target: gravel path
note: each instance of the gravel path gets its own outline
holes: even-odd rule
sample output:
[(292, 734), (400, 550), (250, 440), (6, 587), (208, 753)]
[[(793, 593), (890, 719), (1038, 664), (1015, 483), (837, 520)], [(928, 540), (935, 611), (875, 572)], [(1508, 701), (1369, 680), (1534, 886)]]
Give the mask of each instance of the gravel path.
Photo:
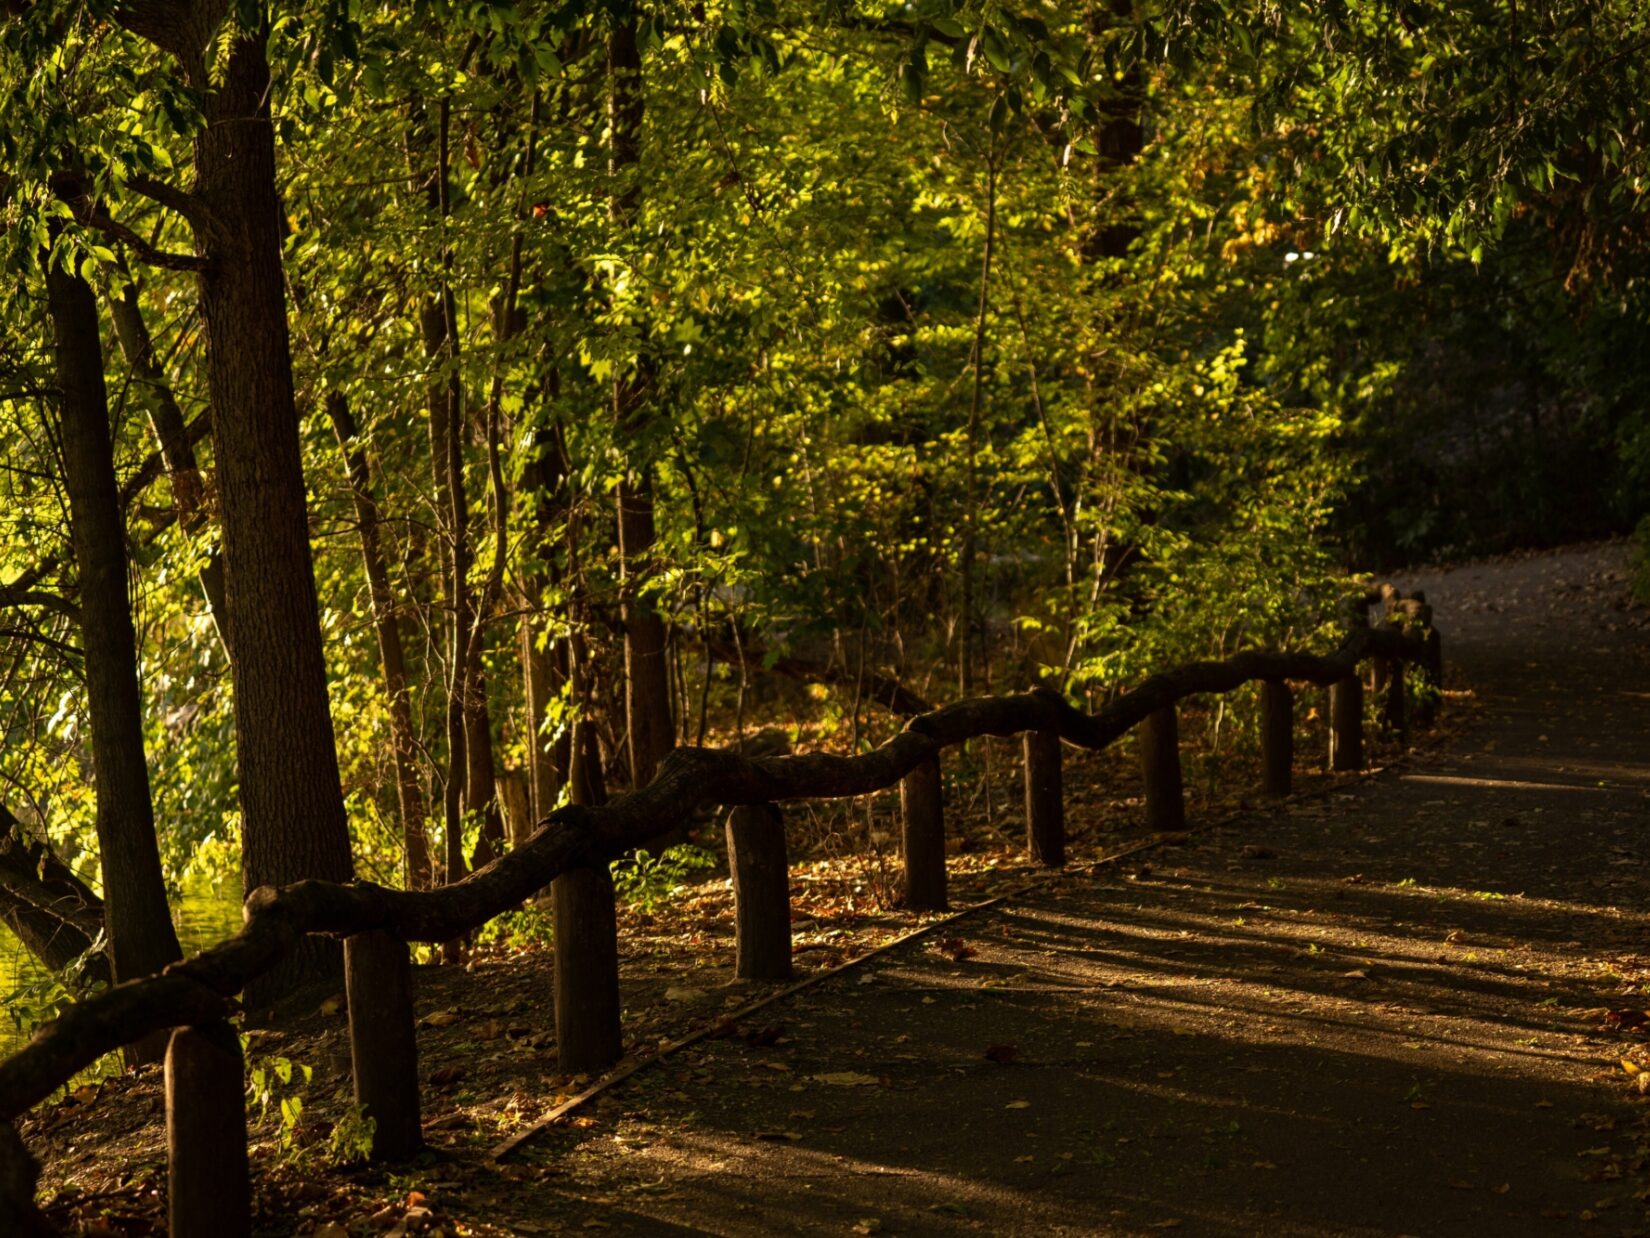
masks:
[(1148, 1234), (1164, 1231), (1218, 1235), (1643, 1233), (1643, 1102), (1617, 1059), (1637, 1053), (1650, 949), (1641, 915), (1649, 879), (1650, 665), (1640, 647), (1644, 615), (1625, 601), (1626, 549), (1610, 545), (1416, 576), (1435, 604), (1452, 678), (1452, 740), (1389, 771), (1198, 834), (1193, 843), (1101, 877), (1075, 876), (960, 925), (956, 939), (914, 943), (768, 1010), (772, 1044), (712, 1040), (640, 1075), (598, 1102), (583, 1126), (552, 1130), (525, 1148), (519, 1178), (486, 1219), (534, 1234), (548, 1223), (634, 1234)]

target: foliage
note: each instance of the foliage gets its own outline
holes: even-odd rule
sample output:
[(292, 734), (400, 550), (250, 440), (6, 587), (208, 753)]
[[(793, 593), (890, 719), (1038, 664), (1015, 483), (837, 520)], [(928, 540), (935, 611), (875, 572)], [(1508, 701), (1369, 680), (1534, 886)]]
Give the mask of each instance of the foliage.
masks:
[[(1644, 12), (1632, 4), (1395, 3), (1030, 6), (928, 0), (894, 9), (788, 0), (588, 6), (236, 5), (202, 67), (211, 86), (237, 33), (267, 48), (293, 368), (331, 712), (359, 874), (396, 882), (405, 860), (391, 706), (352, 482), (326, 410), (341, 399), (357, 421), (408, 686), (410, 778), (436, 831), (466, 771), (444, 725), (454, 673), (452, 560), (463, 533), (466, 585), (481, 602), (478, 734), (502, 774), (524, 780), (581, 726), (612, 789), (628, 782), (624, 606), (635, 587), (665, 617), (678, 741), (745, 733), (763, 675), (713, 652), (734, 643), (830, 666), (837, 684), (807, 705), (840, 747), (875, 742), (854, 668), (874, 669), (948, 700), (975, 649), (974, 685), (1049, 684), (1088, 704), (1164, 665), (1253, 645), (1322, 646), (1347, 568), (1592, 535), (1642, 517), (1650, 457), (1643, 349)], [(49, 0), (0, 26), (0, 216), (4, 220), (0, 419), (10, 450), (0, 470), (0, 779), (19, 813), (94, 885), (100, 865), (44, 272), (54, 262), (91, 282), (105, 320), (129, 297), (152, 337), (157, 380), (104, 331), (117, 477), (123, 485), (150, 773), (169, 889), (203, 878), (233, 888), (237, 834), (234, 676), (199, 583), (218, 546), (212, 435), (196, 445), (207, 519), (186, 522), (182, 475), (133, 482), (156, 447), (161, 389), (192, 419), (212, 404), (192, 223), (176, 199), (193, 182), (204, 87), (142, 38), (127, 7)], [(616, 865), (621, 894), (650, 907), (708, 861), (689, 850)], [(628, 564), (615, 539), (614, 495), (641, 479), (651, 489), (657, 541)], [(430, 410), (456, 393), (458, 502), (433, 466)], [(487, 814), (463, 785), (454, 851), (476, 858)], [(641, 67), (633, 83), (609, 74), (607, 44), (633, 35)], [(516, 942), (546, 939), (543, 915), (528, 909), (490, 931)], [(643, 104), (632, 134), (614, 130), (627, 86)], [(536, 821), (573, 794), (557, 782), (527, 808)], [(528, 691), (535, 653), (553, 664), (543, 701)]]
[(656, 856), (645, 849), (639, 849), (611, 864), (616, 896), (645, 913), (653, 913), (667, 900), (681, 892), (686, 881), (694, 874), (714, 868), (716, 857), (704, 849), (692, 844), (677, 844)]
[(0, 996), (0, 1004), (20, 1037), (27, 1038), (40, 1026), (56, 1018), (68, 1005), (103, 986), (87, 979), (87, 968), (106, 948), (101, 933), (88, 949), (74, 959), (60, 973), (34, 968), (22, 968), (16, 983), (10, 991)]
[(328, 1150), (331, 1163), (335, 1165), (352, 1165), (367, 1161), (371, 1156), (377, 1120), (366, 1113), (364, 1107), (358, 1103), (351, 1103), (334, 1123), (329, 1136)]
[(295, 1063), (285, 1056), (273, 1055), (267, 1058), (250, 1060), (247, 1095), (249, 1105), (256, 1105), (261, 1119), (266, 1114), (270, 1105), (275, 1103), (280, 1118), (279, 1143), (284, 1155), (294, 1155), (298, 1149), (299, 1128), (304, 1110), (303, 1091), (313, 1079), (313, 1068), (307, 1064)]
[(477, 933), (477, 942), (485, 944), (498, 944), (510, 949), (525, 949), (533, 947), (547, 947), (553, 942), (554, 932), (553, 917), (547, 909), (535, 904), (530, 904), (519, 909), (505, 913), (490, 920)]

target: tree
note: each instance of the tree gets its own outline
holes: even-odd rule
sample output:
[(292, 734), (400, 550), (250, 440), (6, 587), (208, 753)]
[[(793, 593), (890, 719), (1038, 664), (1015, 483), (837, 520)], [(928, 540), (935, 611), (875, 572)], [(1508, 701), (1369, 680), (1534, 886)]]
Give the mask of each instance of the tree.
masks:
[[(145, 752), (137, 655), (128, 601), (125, 537), (111, 442), (96, 297), (88, 283), (68, 266), (78, 256), (68, 250), (47, 263), (45, 275), (61, 399), (59, 426), (79, 582), (81, 624), (96, 792), (96, 825), (101, 861), (104, 911), (113, 978), (118, 981), (153, 973), (182, 956), (168, 907), (157, 845)], [(141, 1060), (155, 1060), (165, 1047), (153, 1039), (137, 1053)]]

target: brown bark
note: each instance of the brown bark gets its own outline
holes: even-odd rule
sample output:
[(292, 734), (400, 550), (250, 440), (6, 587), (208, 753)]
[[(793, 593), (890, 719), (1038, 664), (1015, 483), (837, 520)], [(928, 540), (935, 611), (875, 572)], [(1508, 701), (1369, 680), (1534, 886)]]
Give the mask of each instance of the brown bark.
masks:
[(1294, 749), (1294, 718), (1293, 695), (1287, 684), (1281, 681), (1262, 681), (1261, 686), (1261, 740), (1263, 775), (1263, 789), (1267, 794), (1284, 796), (1291, 793)]
[(1178, 738), (1178, 725), (1175, 707), (1171, 704), (1151, 712), (1140, 727), (1140, 751), (1144, 789), (1146, 826), (1152, 831), (1179, 831), (1185, 826), (1184, 788)]
[[(96, 299), (86, 280), (56, 265), (45, 274), (61, 398), (61, 445), (80, 589), (80, 609), (106, 927), (113, 975), (119, 981), (150, 974), (182, 956), (171, 920), (158, 851), (146, 760), (136, 642), (128, 599), (124, 525), (114, 465)], [(157, 1060), (165, 1047), (157, 1042), (138, 1054), (142, 1060)]]
[(348, 1006), (354, 1098), (375, 1124), (372, 1147), (373, 1160), (398, 1161), (412, 1157), (423, 1147), (414, 1006), (409, 949), (405, 942), (379, 930), (352, 935), (345, 942), (346, 999)]
[(947, 909), (947, 874), (945, 862), (945, 836), (941, 772), (936, 752), (932, 759), (917, 763), (904, 775), (900, 789), (902, 816), (902, 849), (905, 874), (902, 905), (911, 910), (942, 911)]
[(1065, 863), (1065, 824), (1063, 804), (1062, 751), (1058, 733), (1045, 730), (1026, 731), (1023, 739), (1024, 785), (1028, 855), (1033, 863), (1058, 868)]
[[(197, 246), (208, 265), (200, 277), (200, 308), (205, 329), (235, 686), (234, 699), (242, 821), (243, 871), (247, 890), (313, 877), (345, 882), (353, 866), (333, 735), (310, 546), (282, 268), (282, 216), (276, 190), (269, 70), (263, 30), (236, 34), (220, 72), (206, 70), (204, 32), (200, 41), (179, 49), (195, 85), (203, 91), (205, 122), (195, 143), (196, 191), (204, 226), (197, 226)], [(301, 944), (258, 991), (254, 1000), (266, 1000), (299, 981), (340, 976), (341, 952), (337, 943), (314, 938)]]
[(736, 806), (727, 817), (725, 832), (735, 899), (736, 937), (736, 975), (740, 980), (785, 981), (792, 978), (792, 944), (788, 856), (782, 815), (775, 805)]
[(13, 1238), (60, 1238), (60, 1231), (39, 1211), (36, 1201), (39, 1167), (38, 1163), (28, 1151), (12, 1123), (0, 1123), (0, 1216), (7, 1218)]
[(1356, 675), (1349, 675), (1329, 685), (1329, 739), (1328, 764), (1332, 772), (1353, 772), (1364, 768), (1362, 747), (1363, 683)]
[(235, 1028), (223, 1020), (181, 1028), (172, 1035), (166, 1057), (165, 1081), (168, 1143), (168, 1233), (174, 1238), (240, 1238), (251, 1233), (252, 1204), (248, 1158), (243, 1055)]
[(554, 1002), (559, 1067), (565, 1073), (596, 1073), (613, 1064), (623, 1053), (615, 898), (611, 875), (605, 863), (572, 867), (551, 882), (554, 925)]
[(368, 583), (389, 714), (399, 813), (402, 827), (407, 888), (424, 890), (433, 884), (425, 821), (426, 805), (418, 767), (418, 742), (413, 720), (396, 597), (389, 578), (380, 542), (379, 511), (371, 489), (369, 464), (346, 396), (336, 391), (327, 395), (326, 408), (345, 460), (357, 520), (364, 570)]

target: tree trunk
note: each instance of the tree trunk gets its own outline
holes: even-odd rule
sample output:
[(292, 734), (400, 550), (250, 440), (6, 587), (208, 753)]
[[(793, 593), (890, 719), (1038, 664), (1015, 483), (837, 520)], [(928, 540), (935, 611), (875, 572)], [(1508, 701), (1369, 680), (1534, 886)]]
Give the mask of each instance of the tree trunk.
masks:
[[(104, 929), (103, 901), (61, 861), (46, 843), (29, 837), (22, 823), (0, 802), (0, 919), (35, 957), (51, 971), (61, 973), (90, 950)], [(109, 981), (111, 974), (106, 951), (87, 959), (82, 976), (87, 981)]]
[[(674, 742), (664, 624), (652, 600), (642, 594), (651, 573), (656, 532), (651, 468), (631, 461), (617, 490), (621, 617), (624, 630), (626, 687), (625, 704), (632, 787), (646, 786)], [(628, 227), (635, 223), (640, 197), (632, 178), (638, 168), (644, 107), (634, 5), (620, 0), (608, 39), (610, 171), (614, 184), (609, 217)], [(613, 406), (622, 451), (633, 447), (654, 389), (652, 368), (646, 357), (639, 357), (635, 368), (614, 379)]]
[(533, 454), (523, 471), (522, 487), (536, 495), (524, 582), (527, 610), (521, 625), (521, 658), (528, 710), (529, 774), (533, 812), (540, 819), (552, 810), (568, 777), (571, 753), (571, 727), (567, 727), (552, 741), (545, 734), (548, 714), (567, 688), (568, 640), (552, 640), (544, 596), (558, 582), (556, 529), (567, 513), (563, 489), (567, 483), (564, 451), (557, 432), (543, 428), (534, 434)]
[[(208, 522), (205, 487), (184, 416), (155, 354), (153, 343), (139, 303), (137, 285), (128, 282), (119, 295), (109, 298), (111, 314), (123, 355), (131, 367), (139, 395), (146, 408), (172, 490), (173, 503), (183, 530), (192, 537), (197, 536)], [(199, 572), (199, 582), (221, 642), (228, 653), (225, 584), (221, 549), (213, 549)]]
[(425, 823), (426, 805), (418, 769), (418, 741), (414, 725), (395, 595), (388, 576), (379, 539), (379, 512), (370, 487), (370, 470), (365, 451), (357, 442), (359, 431), (346, 398), (339, 392), (330, 392), (326, 402), (327, 411), (345, 459), (357, 519), (364, 569), (368, 582), (389, 713), (398, 802), (403, 835), (407, 886), (411, 889), (428, 889), (433, 883)]
[[(96, 795), (96, 823), (104, 891), (104, 911), (113, 976), (117, 982), (153, 973), (182, 956), (171, 920), (157, 846), (144, 743), (141, 694), (136, 644), (128, 600), (124, 525), (114, 465), (96, 299), (86, 280), (61, 267), (50, 267), (46, 277), (61, 398), (61, 441), (80, 591), (80, 610)], [(159, 1060), (164, 1052), (164, 1035), (134, 1050), (139, 1061)]]
[[(196, 193), (206, 208), (208, 225), (197, 230), (197, 243), (210, 266), (200, 277), (200, 305), (205, 330), (235, 683), (234, 700), (243, 838), (243, 871), (246, 890), (311, 878), (347, 882), (353, 875), (349, 833), (340, 785), (309, 540), (282, 266), (282, 218), (277, 192), (265, 31), (236, 35), (221, 73), (208, 74), (201, 47), (188, 56), (195, 85), (204, 92), (205, 123), (196, 140)], [(338, 980), (342, 967), (340, 942), (310, 936), (248, 997), (249, 1005), (268, 1000), (303, 980)]]
[[(492, 858), (503, 835), (494, 790), (490, 719), (481, 668), (480, 643), (470, 640), (477, 618), (469, 577), (474, 557), (470, 542), (468, 507), (463, 468), (463, 388), (459, 369), (460, 349), (457, 331), (457, 307), (450, 280), (451, 253), (442, 251), (442, 287), (423, 304), (419, 324), (426, 356), (433, 365), (428, 388), (431, 464), (443, 541), (443, 583), (448, 622), (447, 722), (448, 766), (444, 805), (447, 881), (458, 881), (469, 867), (462, 851), (462, 821), (464, 813), (480, 813), (483, 831), (474, 857), (478, 866)], [(437, 106), (435, 168), (422, 184), (428, 207), (444, 220), (450, 213), (449, 144), (450, 104), (444, 98)]]

